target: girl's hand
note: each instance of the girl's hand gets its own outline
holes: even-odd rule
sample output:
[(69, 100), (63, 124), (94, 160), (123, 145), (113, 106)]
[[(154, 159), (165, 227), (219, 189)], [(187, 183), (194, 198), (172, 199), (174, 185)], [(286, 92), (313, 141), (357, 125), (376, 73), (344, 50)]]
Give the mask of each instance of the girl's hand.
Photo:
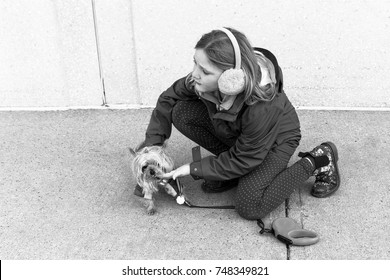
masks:
[(186, 164), (170, 172), (165, 174), (162, 176), (164, 179), (168, 179), (173, 178), (175, 181), (177, 177), (182, 177), (190, 175), (190, 164)]

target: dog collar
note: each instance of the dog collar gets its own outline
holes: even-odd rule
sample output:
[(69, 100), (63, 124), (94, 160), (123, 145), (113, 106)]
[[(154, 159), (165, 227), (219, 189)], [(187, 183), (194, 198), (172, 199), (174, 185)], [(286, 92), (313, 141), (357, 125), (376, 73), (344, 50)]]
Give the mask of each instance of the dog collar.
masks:
[(161, 186), (165, 186), (168, 182), (168, 179), (162, 179), (157, 183)]

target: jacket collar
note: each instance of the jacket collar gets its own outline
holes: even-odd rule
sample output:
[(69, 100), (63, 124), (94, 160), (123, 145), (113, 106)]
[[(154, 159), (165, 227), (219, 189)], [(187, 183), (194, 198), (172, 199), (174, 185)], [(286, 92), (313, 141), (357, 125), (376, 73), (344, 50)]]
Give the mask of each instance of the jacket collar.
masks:
[[(244, 105), (244, 99), (245, 97), (243, 93), (239, 94), (232, 99), (224, 99), (223, 98), (222, 103), (211, 93), (198, 93), (198, 94), (201, 98), (216, 104), (216, 111), (213, 117), (215, 119), (219, 119), (231, 122), (235, 121), (240, 111)], [(229, 105), (226, 107), (224, 106)], [(232, 104), (229, 103), (232, 102)]]
[(215, 113), (214, 118), (223, 120), (231, 122), (235, 121), (237, 118), (239, 113), (243, 107), (244, 105), (244, 99), (245, 97), (243, 93), (242, 93), (238, 95), (237, 95), (232, 105), (229, 110), (220, 110)]

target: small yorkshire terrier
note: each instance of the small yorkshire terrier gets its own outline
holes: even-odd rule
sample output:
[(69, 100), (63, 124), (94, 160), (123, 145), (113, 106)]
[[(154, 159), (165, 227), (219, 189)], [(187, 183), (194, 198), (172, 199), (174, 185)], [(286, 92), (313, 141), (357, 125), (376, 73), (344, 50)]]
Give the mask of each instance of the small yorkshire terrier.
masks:
[(156, 209), (153, 198), (153, 194), (158, 191), (158, 187), (163, 187), (168, 194), (174, 197), (178, 196), (176, 190), (169, 184), (167, 179), (162, 178), (163, 174), (167, 173), (173, 170), (174, 164), (173, 160), (165, 153), (166, 145), (160, 146), (146, 146), (146, 148), (143, 143), (133, 150), (134, 149), (129, 148), (130, 152), (133, 157), (132, 164), (132, 171), (138, 184), (142, 188), (142, 192), (144, 196), (144, 203), (148, 214), (153, 215), (156, 211)]

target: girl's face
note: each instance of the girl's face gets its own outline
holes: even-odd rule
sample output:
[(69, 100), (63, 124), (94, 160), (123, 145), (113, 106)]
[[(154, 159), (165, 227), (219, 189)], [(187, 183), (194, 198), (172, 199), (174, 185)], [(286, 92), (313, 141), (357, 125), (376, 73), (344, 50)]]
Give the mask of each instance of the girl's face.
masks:
[(208, 58), (205, 52), (201, 49), (196, 49), (194, 56), (194, 67), (192, 73), (192, 77), (195, 82), (195, 89), (201, 92), (209, 92), (214, 91), (218, 89), (218, 80), (223, 71), (214, 65)]

